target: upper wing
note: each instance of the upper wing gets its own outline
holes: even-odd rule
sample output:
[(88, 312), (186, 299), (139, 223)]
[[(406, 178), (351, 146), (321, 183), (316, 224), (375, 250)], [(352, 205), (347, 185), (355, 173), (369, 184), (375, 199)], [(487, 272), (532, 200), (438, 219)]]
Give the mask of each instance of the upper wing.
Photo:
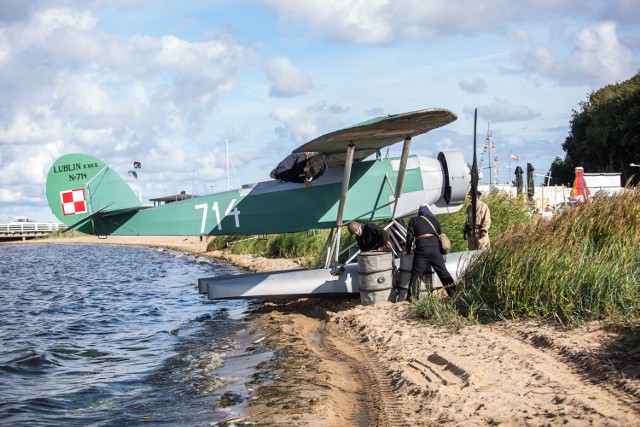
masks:
[(336, 131), (321, 136), (297, 148), (292, 152), (322, 152), (327, 156), (329, 167), (344, 165), (346, 158), (347, 145), (353, 143), (355, 147), (353, 163), (361, 161), (382, 148), (404, 140), (407, 137), (414, 137), (450, 123), (456, 120), (457, 116), (449, 110), (436, 108), (379, 117)]

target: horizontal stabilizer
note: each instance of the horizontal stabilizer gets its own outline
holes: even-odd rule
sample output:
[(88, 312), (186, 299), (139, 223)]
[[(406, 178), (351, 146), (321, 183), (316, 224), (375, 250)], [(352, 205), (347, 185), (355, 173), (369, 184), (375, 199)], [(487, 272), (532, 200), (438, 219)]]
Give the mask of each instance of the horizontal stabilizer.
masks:
[(95, 219), (99, 215), (105, 211), (107, 207), (105, 207), (87, 216), (86, 216), (77, 222), (68, 226), (67, 228), (63, 230), (63, 234), (74, 229), (76, 229), (80, 227), (90, 220)]

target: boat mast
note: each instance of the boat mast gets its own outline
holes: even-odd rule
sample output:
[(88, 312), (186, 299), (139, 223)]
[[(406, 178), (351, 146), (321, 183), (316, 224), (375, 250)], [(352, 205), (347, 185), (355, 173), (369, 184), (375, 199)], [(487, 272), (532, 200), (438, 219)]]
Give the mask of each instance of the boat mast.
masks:
[[(488, 152), (488, 156), (489, 182), (489, 192), (491, 192), (494, 185), (494, 178), (497, 185), (497, 182), (499, 174), (497, 153), (495, 147), (492, 134), (490, 130), (490, 125), (488, 122), (487, 130), (487, 134), (485, 142), (485, 147), (483, 151), (483, 157), (485, 151)], [(482, 165), (482, 159), (481, 162)]]
[(225, 139), (226, 151), (226, 165), (227, 185), (227, 191), (230, 190), (230, 183), (229, 164), (229, 157), (228, 140)]

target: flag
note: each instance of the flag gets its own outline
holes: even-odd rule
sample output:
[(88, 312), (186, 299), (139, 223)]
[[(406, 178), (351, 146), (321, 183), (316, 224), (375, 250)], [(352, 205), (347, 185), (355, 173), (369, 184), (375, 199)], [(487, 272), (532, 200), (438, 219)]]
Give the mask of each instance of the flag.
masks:
[(67, 191), (60, 191), (62, 212), (64, 216), (73, 215), (87, 212), (87, 207), (85, 201), (85, 193), (83, 188), (76, 189)]
[(514, 161), (518, 161), (519, 159), (518, 157), (512, 154), (510, 154), (510, 160)]

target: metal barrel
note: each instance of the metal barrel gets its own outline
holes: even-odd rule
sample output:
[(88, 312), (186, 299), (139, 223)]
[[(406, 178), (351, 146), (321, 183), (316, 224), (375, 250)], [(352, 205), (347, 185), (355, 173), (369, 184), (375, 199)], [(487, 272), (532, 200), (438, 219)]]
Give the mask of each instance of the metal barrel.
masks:
[(397, 301), (400, 302), (405, 301), (407, 298), (408, 291), (412, 268), (413, 258), (413, 254), (407, 254), (401, 251), (400, 256), (400, 267), (397, 274), (396, 286), (397, 288)]
[(394, 286), (393, 267), (393, 254), (390, 252), (363, 252), (358, 255), (358, 264), (359, 286), (361, 301), (362, 305), (370, 305), (391, 300), (391, 294)]
[[(400, 253), (400, 267), (398, 271), (396, 279), (397, 297), (397, 301), (400, 302), (407, 300), (412, 269), (414, 254)], [(416, 282), (411, 290), (412, 298), (417, 298), (421, 293), (430, 291), (432, 279), (431, 274), (427, 275), (421, 275)]]

